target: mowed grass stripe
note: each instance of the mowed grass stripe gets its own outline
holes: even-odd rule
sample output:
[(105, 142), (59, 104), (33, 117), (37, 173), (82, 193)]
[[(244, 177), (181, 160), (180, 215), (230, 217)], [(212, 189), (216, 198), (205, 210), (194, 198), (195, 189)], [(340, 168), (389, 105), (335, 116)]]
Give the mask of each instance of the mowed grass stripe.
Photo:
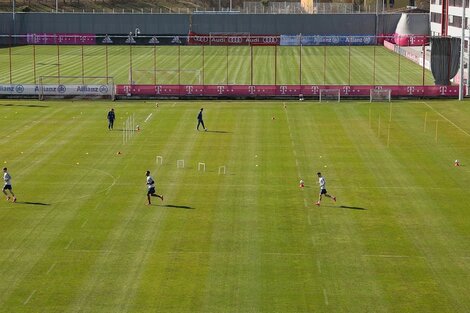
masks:
[[(21, 298), (21, 295), (10, 295), (26, 275), (30, 275), (30, 272), (61, 231), (67, 224), (63, 222), (71, 218), (78, 207), (70, 207), (70, 210), (59, 210), (53, 201), (48, 203), (52, 206), (45, 206), (46, 210), (41, 210), (43, 216), (33, 216), (29, 210), (16, 210), (16, 214), (20, 214), (34, 222), (29, 231), (21, 235), (17, 235), (11, 244), (15, 247), (14, 254), (9, 254), (4, 262), (9, 262), (4, 268), (9, 270), (4, 274), (13, 275), (2, 278), (5, 281), (9, 281), (8, 288), (2, 294), (2, 302), (9, 298), (13, 303), (16, 297)], [(77, 125), (67, 132), (63, 130), (70, 128), (70, 122), (65, 122), (51, 133), (50, 140), (57, 140), (57, 136), (66, 141), (72, 141), (82, 129), (83, 125)], [(35, 164), (40, 167), (43, 164), (54, 163), (49, 161), (54, 154), (59, 152), (65, 146), (55, 145), (37, 159)], [(72, 180), (63, 186), (63, 192), (58, 198), (66, 197), (83, 187), (77, 186)], [(36, 199), (34, 198), (35, 192), (31, 187), (29, 196), (22, 196), (19, 200), (18, 206), (24, 201), (35, 203)], [(31, 166), (29, 167), (24, 167), (22, 172), (18, 166), (18, 168), (24, 177), (35, 176), (27, 173), (32, 171), (35, 167)], [(41, 179), (47, 182), (48, 176), (41, 176), (44, 178), (38, 178), (34, 180), (38, 186), (41, 186)], [(82, 172), (76, 179), (80, 180), (80, 176), (86, 175), (86, 172)], [(42, 144), (46, 145), (50, 144), (48, 140), (44, 140)], [(88, 186), (88, 193), (92, 191), (93, 186)], [(50, 228), (51, 226), (51, 231), (44, 231)], [(33, 250), (32, 247), (38, 247)]]
[[(253, 71), (253, 84), (274, 84), (275, 78), (281, 84), (298, 84), (300, 80), (300, 47), (229, 47), (219, 46), (215, 47), (169, 46), (113, 46), (83, 47), (83, 59), (81, 46), (41, 46), (12, 47), (12, 70), (11, 77), (12, 83), (21, 84), (32, 83), (41, 76), (69, 75), (74, 76), (113, 76), (115, 84), (129, 83), (129, 69), (132, 69), (133, 76), (139, 76), (138, 84), (154, 84), (154, 64), (156, 64), (157, 76), (164, 76), (157, 79), (157, 83), (176, 84), (179, 79), (182, 84), (198, 83), (195, 71), (204, 72), (205, 84), (226, 84), (228, 79), (228, 84), (247, 84)], [(421, 85), (423, 81), (423, 72), (421, 67), (406, 59), (382, 47), (302, 47), (302, 84), (402, 84)], [(4, 53), (0, 60), (5, 67), (2, 83), (10, 83), (8, 47), (0, 50)], [(425, 85), (433, 84), (432, 74), (425, 70)], [(251, 66), (251, 51), (253, 51), (253, 70)], [(178, 69), (182, 70), (180, 74), (176, 73)]]

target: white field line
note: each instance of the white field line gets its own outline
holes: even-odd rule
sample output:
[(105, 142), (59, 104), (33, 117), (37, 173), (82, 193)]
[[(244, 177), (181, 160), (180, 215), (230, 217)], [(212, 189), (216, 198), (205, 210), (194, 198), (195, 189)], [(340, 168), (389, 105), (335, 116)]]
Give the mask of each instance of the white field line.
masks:
[(88, 220), (89, 219), (85, 220), (82, 224), (80, 228), (82, 228), (87, 224)]
[(365, 255), (361, 255), (364, 257), (369, 257), (386, 258), (426, 258), (422, 256), (416, 256), (402, 255), (384, 254), (375, 254), (377, 255), (372, 254), (369, 254)]
[(55, 263), (53, 263), (47, 271), (46, 274), (47, 275), (53, 270), (57, 263), (56, 261)]
[(71, 239), (67, 245), (64, 249), (64, 250), (68, 250), (74, 240), (75, 239)]
[(144, 122), (145, 123), (152, 117), (153, 113), (150, 113), (147, 117)]
[(318, 272), (321, 274), (322, 273), (320, 260), (317, 259), (317, 264)]
[(329, 305), (328, 296), (325, 288), (323, 288), (324, 301), (327, 306)]
[(460, 127), (435, 109), (427, 103), (425, 102), (420, 102), (424, 104), (436, 113), (451, 124), (459, 130), (466, 135), (470, 137), (470, 133), (469, 133)]
[(34, 290), (30, 295), (24, 302), (23, 305), (24, 305), (28, 304), (31, 299), (36, 292), (38, 290)]

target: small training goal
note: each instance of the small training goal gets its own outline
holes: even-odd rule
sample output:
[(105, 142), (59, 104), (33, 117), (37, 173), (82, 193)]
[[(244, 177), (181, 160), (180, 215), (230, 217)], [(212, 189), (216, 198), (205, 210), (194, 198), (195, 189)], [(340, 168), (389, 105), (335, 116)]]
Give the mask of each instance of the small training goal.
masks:
[(370, 92), (370, 102), (382, 101), (383, 102), (391, 102), (391, 90), (389, 89), (371, 89)]
[(319, 92), (319, 101), (322, 102), (340, 102), (341, 97), (340, 96), (340, 90), (338, 89), (320, 89)]

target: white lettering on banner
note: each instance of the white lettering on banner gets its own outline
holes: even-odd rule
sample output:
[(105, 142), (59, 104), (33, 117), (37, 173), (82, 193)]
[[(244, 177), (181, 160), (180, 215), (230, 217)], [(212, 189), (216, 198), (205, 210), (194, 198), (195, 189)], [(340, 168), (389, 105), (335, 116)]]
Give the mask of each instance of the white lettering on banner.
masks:
[(126, 95), (131, 93), (131, 86), (127, 85), (124, 86), (124, 91)]
[(287, 86), (280, 86), (280, 92), (282, 95), (286, 94), (286, 92), (288, 88)]
[(91, 87), (84, 85), (82, 86), (78, 86), (76, 90), (76, 91), (84, 93), (88, 92), (92, 92), (96, 93), (100, 92), (99, 89), (99, 87)]
[(0, 85), (0, 92), (14, 92), (14, 86), (9, 85), (5, 86), (6, 85)]
[(263, 43), (268, 43), (272, 44), (277, 43), (277, 38), (275, 37), (263, 37)]
[(207, 42), (209, 41), (209, 37), (205, 36), (195, 36), (193, 37), (194, 41), (203, 42)]
[(238, 44), (243, 42), (243, 38), (241, 37), (228, 37), (228, 42), (231, 43), (236, 43)]
[(410, 95), (414, 95), (415, 89), (415, 87), (411, 86), (407, 86), (407, 87), (406, 89), (408, 94)]
[(350, 90), (350, 86), (344, 86), (343, 89), (343, 94), (345, 95), (349, 95)]
[(255, 86), (250, 85), (249, 87), (248, 85), (249, 94), (253, 94), (251, 95), (255, 94), (256, 88)]
[(224, 86), (217, 86), (217, 90), (220, 95), (223, 94), (225, 89)]
[(439, 89), (440, 94), (443, 95), (447, 94), (447, 86), (440, 86)]
[(155, 90), (156, 94), (160, 94), (162, 89), (162, 86), (161, 85), (157, 85), (156, 87), (155, 85)]
[(191, 95), (194, 87), (192, 86), (185, 86), (186, 92), (188, 95)]
[(319, 94), (319, 87), (317, 86), (311, 86), (312, 93), (315, 94), (313, 95)]
[(225, 38), (221, 37), (212, 37), (211, 40), (211, 42), (219, 43), (223, 43), (225, 42)]

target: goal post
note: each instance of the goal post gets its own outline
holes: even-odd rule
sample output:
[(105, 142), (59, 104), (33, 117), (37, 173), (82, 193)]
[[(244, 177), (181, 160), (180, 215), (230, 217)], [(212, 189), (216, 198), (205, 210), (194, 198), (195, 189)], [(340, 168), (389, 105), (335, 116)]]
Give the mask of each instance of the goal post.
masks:
[(340, 102), (340, 89), (320, 89), (319, 92), (319, 102)]
[(385, 102), (391, 102), (391, 89), (371, 89), (370, 92), (370, 102), (380, 101)]
[(44, 100), (48, 98), (81, 98), (85, 99), (104, 98), (115, 100), (115, 86), (113, 77), (101, 76), (40, 76), (36, 87), (36, 91), (40, 100)]

